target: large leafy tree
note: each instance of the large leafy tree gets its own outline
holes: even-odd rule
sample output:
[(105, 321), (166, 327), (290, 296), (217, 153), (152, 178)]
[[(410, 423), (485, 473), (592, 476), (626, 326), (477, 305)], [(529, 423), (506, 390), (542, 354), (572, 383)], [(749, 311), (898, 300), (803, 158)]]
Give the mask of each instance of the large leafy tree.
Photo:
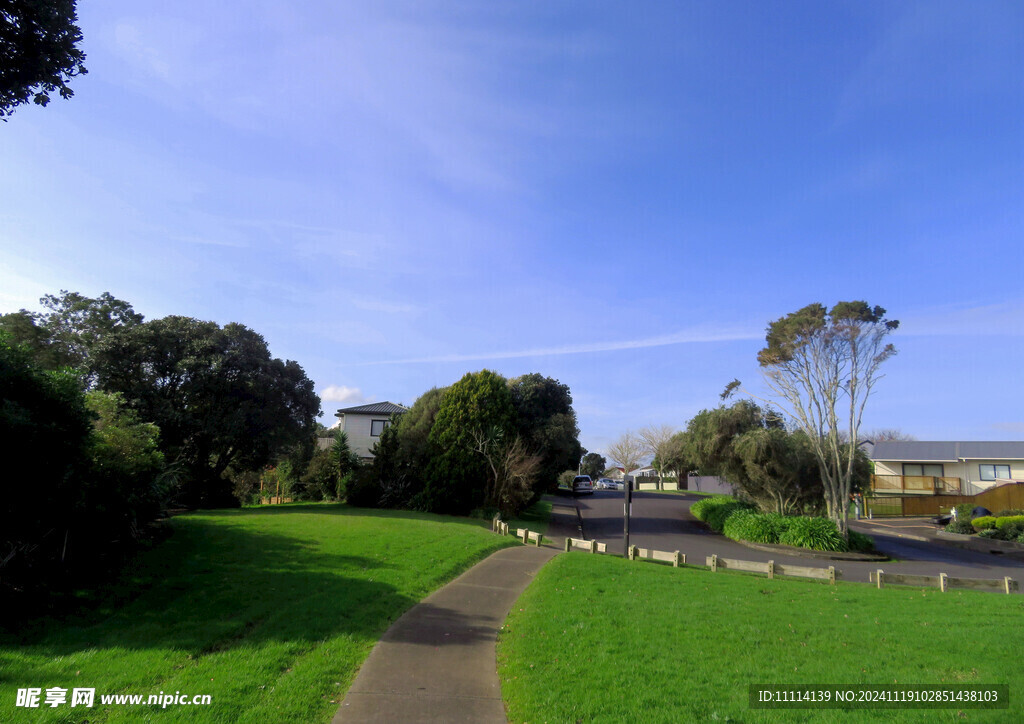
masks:
[(579, 470), (581, 474), (590, 476), (592, 478), (596, 478), (600, 477), (607, 466), (606, 458), (598, 453), (594, 452), (588, 452), (582, 458)]
[(845, 536), (847, 529), (848, 498), (852, 491), (857, 457), (856, 446), (845, 442), (859, 440), (859, 430), (866, 403), (878, 379), (880, 366), (897, 352), (887, 339), (900, 323), (885, 318), (886, 310), (878, 306), (872, 307), (863, 301), (838, 302), (830, 311), (820, 304), (811, 304), (769, 324), (765, 346), (757, 355), (766, 383), (806, 435), (819, 465), (827, 513)]
[(231, 504), (230, 483), (222, 477), (229, 466), (236, 470), (258, 469), (310, 435), (321, 405), (311, 382), (296, 362), (272, 358), (263, 337), (240, 324), (223, 326), (186, 317), (172, 316), (125, 328), (103, 338), (94, 351), (93, 366), (102, 389), (121, 393), (142, 419), (158, 424), (169, 461), (178, 461), (188, 470), (182, 503), (207, 506)]
[(45, 295), (40, 301), (46, 312), (36, 313), (25, 310), (0, 316), (0, 327), (11, 334), (14, 341), (25, 346), (38, 364), (47, 369), (70, 367), (85, 375), (88, 381), (93, 382), (92, 352), (102, 339), (118, 330), (135, 326), (143, 322), (143, 316), (134, 311), (132, 305), (106, 292), (96, 298), (87, 297), (79, 293), (62, 290), (59, 295)]
[(82, 33), (77, 24), (76, 0), (3, 0), (0, 4), (0, 120), (12, 114), (17, 106), (32, 100), (36, 105), (46, 106), (53, 92), (66, 99), (74, 93), (67, 84), (74, 76), (88, 72), (84, 66), (85, 54), (78, 46), (82, 39)]
[(429, 461), (423, 499), (425, 506), (436, 512), (464, 514), (485, 503), (487, 480), (490, 473), (485, 457), (475, 451), (478, 436), (515, 436), (515, 412), (509, 387), (505, 378), (489, 369), (474, 373), (468, 373), (444, 392), (429, 437), (429, 445), (437, 452)]
[(568, 468), (575, 468), (584, 451), (579, 442), (579, 431), (569, 386), (535, 372), (509, 380), (509, 387), (516, 414), (518, 434), (527, 450), (539, 456), (535, 481), (537, 494), (556, 489), (559, 474)]

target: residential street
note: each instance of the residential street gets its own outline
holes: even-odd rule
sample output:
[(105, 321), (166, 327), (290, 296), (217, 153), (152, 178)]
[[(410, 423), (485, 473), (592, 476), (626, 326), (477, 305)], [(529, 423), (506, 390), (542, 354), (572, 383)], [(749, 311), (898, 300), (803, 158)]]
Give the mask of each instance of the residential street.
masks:
[[(866, 582), (870, 572), (880, 568), (887, 572), (932, 575), (945, 573), (951, 576), (974, 578), (1001, 578), (1008, 575), (1024, 585), (1024, 562), (995, 555), (964, 550), (950, 546), (902, 537), (895, 533), (880, 533), (857, 524), (858, 529), (873, 536), (879, 549), (896, 560), (881, 562), (837, 561), (775, 554), (750, 548), (709, 531), (689, 513), (689, 506), (700, 497), (649, 492), (634, 492), (629, 543), (638, 546), (685, 553), (690, 561), (703, 563), (706, 556), (716, 554), (720, 557), (824, 567), (834, 564), (845, 580)], [(619, 491), (596, 491), (593, 495), (576, 498), (585, 537), (607, 543), (610, 552), (621, 554), (623, 550), (623, 493)], [(871, 521), (882, 526), (884, 521)]]

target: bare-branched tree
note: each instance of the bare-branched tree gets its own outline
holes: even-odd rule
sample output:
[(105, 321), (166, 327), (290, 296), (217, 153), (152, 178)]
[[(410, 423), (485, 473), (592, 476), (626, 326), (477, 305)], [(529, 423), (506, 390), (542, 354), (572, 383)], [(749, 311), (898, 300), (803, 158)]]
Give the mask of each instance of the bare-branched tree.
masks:
[(542, 457), (529, 451), (520, 436), (509, 437), (499, 429), (493, 428), (487, 431), (475, 430), (472, 434), (472, 450), (485, 458), (490, 473), (486, 488), (486, 499), (489, 504), (497, 507), (503, 516), (511, 517), (520, 512), (532, 496), (534, 480), (542, 463)]
[(652, 464), (657, 469), (659, 478), (664, 478), (665, 470), (669, 469), (667, 462), (670, 455), (670, 441), (678, 430), (670, 425), (661, 425), (659, 426), (649, 426), (641, 429), (638, 434), (644, 446), (644, 452), (653, 456)]
[(608, 454), (611, 459), (623, 467), (627, 473), (639, 467), (644, 453), (644, 443), (634, 432), (626, 432), (617, 439), (608, 449)]

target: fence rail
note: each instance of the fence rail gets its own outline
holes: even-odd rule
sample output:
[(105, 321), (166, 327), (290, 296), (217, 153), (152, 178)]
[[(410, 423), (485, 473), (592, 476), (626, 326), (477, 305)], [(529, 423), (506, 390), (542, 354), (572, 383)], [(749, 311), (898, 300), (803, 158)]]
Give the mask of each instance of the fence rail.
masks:
[(869, 580), (880, 588), (886, 585), (897, 585), (930, 588), (937, 588), (943, 592), (953, 589), (976, 590), (994, 592), (1002, 592), (1008, 594), (1019, 590), (1019, 583), (1008, 576), (1001, 579), (986, 579), (955, 577), (951, 577), (944, 573), (934, 576), (909, 574), (887, 573), (879, 569), (869, 574)]

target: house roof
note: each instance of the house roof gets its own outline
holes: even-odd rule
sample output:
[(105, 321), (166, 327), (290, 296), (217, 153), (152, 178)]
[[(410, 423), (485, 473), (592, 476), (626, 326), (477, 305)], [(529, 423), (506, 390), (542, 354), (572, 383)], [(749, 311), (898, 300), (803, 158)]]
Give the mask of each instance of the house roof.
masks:
[(946, 441), (883, 441), (875, 443), (870, 455), (871, 459), (879, 461), (931, 461), (954, 462), (963, 459), (999, 460), (1024, 460), (1024, 441), (970, 441), (966, 442)]
[(384, 402), (374, 403), (346, 408), (337, 410), (336, 416), (348, 414), (377, 414), (384, 415), (399, 414), (409, 411), (407, 407), (386, 401)]

